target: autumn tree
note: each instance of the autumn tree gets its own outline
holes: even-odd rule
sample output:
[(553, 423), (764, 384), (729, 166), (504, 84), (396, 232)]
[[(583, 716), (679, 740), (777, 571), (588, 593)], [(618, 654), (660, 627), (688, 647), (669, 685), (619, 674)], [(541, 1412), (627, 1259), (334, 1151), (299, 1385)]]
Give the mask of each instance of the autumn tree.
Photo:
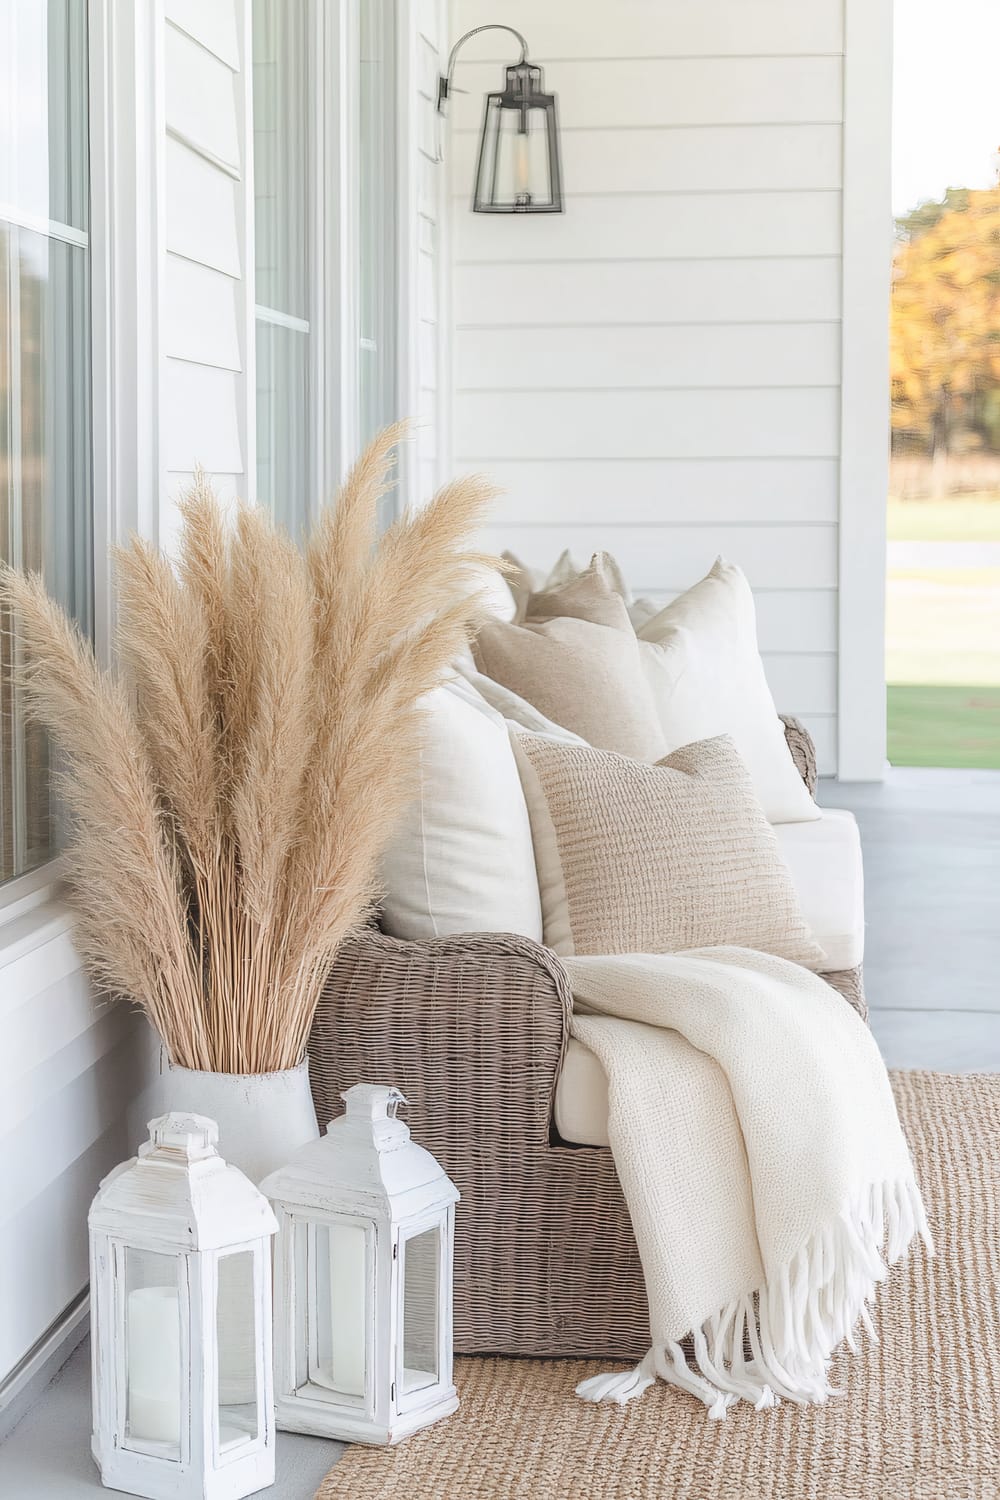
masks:
[(950, 191), (941, 203), (923, 204), (900, 221), (894, 268), (891, 314), (892, 425), (894, 447), (939, 454), (946, 453), (960, 433), (974, 433), (989, 447), (1000, 450), (1000, 189)]

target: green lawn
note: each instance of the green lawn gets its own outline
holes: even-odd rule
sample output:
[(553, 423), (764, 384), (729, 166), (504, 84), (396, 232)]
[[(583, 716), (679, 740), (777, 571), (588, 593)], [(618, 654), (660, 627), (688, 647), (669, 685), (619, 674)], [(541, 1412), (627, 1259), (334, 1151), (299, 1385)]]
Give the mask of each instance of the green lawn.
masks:
[(902, 500), (890, 498), (888, 508), (888, 540), (933, 540), (1000, 541), (1000, 495), (986, 492), (941, 500)]
[(984, 769), (1000, 767), (1000, 687), (920, 685), (889, 685), (888, 690), (888, 758), (893, 765)]
[[(890, 568), (887, 583), (888, 756), (895, 765), (985, 768), (1000, 768), (1000, 567), (931, 566), (918, 569)], [(1000, 542), (1000, 497), (983, 495), (939, 501), (889, 501), (889, 541)]]

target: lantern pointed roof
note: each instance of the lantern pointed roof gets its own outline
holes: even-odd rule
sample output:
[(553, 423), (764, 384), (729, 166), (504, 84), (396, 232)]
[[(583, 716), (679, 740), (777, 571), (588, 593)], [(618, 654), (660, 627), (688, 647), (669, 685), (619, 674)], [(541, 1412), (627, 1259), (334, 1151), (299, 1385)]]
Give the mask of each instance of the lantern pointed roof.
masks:
[(268, 1200), (240, 1170), (224, 1161), (217, 1151), (218, 1128), (214, 1120), (195, 1114), (172, 1112), (149, 1121), (149, 1140), (141, 1145), (137, 1156), (115, 1168), (101, 1183), (90, 1210), (89, 1227), (127, 1240), (131, 1235), (153, 1248), (157, 1242), (170, 1251), (220, 1249), (273, 1234), (278, 1227)]
[(395, 1114), (398, 1106), (407, 1102), (399, 1090), (387, 1086), (358, 1084), (343, 1093), (347, 1111), (329, 1124), (325, 1135), (301, 1148), (286, 1165), (265, 1177), (260, 1188), (275, 1202), (319, 1208), (351, 1205), (359, 1212), (389, 1213), (397, 1219), (457, 1201), (460, 1194), (433, 1155), (412, 1140), (408, 1126)]

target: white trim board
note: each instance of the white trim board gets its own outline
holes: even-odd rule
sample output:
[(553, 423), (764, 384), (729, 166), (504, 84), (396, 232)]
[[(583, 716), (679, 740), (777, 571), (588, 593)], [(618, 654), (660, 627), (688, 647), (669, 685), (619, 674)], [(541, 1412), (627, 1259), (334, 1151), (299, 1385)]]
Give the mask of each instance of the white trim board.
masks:
[(844, 781), (881, 780), (886, 772), (885, 613), (886, 525), (889, 443), (888, 307), (891, 259), (892, 0), (846, 0), (845, 93), (842, 280), (843, 290), (839, 570), (838, 775)]
[(79, 1294), (0, 1384), (0, 1444), (6, 1439), (86, 1336), (89, 1324), (90, 1300), (88, 1289)]

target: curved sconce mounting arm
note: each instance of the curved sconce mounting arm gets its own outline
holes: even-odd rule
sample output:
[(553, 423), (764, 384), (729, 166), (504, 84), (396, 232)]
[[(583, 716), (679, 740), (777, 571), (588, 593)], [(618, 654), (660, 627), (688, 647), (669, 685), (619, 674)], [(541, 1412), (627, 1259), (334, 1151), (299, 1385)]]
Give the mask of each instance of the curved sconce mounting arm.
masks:
[(492, 30), (505, 31), (516, 39), (520, 47), (520, 54), (517, 61), (519, 66), (527, 61), (528, 51), (527, 42), (523, 35), (514, 28), (502, 23), (489, 23), (474, 28), (467, 32), (456, 41), (450, 51), (445, 74), (439, 76), (437, 104), (437, 111), (443, 115), (445, 102), (450, 96), (453, 90), (452, 82), (458, 54), (463, 45), (474, 36)]

